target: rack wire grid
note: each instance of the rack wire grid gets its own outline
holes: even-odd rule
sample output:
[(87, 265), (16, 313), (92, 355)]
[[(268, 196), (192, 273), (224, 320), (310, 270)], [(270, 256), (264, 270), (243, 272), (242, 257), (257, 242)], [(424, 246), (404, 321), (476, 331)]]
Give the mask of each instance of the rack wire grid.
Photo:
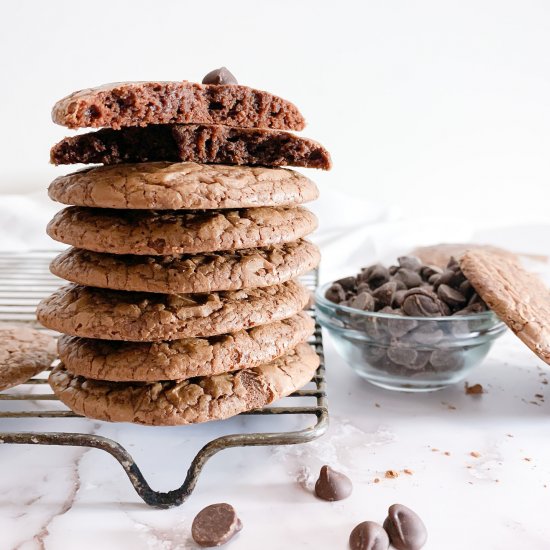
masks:
[[(153, 490), (147, 481), (131, 455), (121, 443), (109, 438), (89, 433), (41, 431), (23, 432), (7, 431), (10, 419), (34, 418), (38, 427), (42, 418), (82, 418), (58, 402), (52, 410), (35, 409), (36, 402), (58, 401), (43, 375), (34, 377), (15, 391), (0, 392), (0, 430), (0, 444), (11, 444), (76, 446), (100, 449), (112, 455), (121, 465), (139, 496), (151, 507), (168, 508), (182, 504), (193, 492), (204, 465), (215, 454), (225, 449), (236, 447), (288, 445), (309, 442), (324, 434), (328, 426), (324, 357), (321, 329), (316, 319), (315, 333), (310, 342), (315, 348), (320, 357), (320, 365), (312, 381), (315, 389), (304, 389), (294, 392), (290, 398), (308, 398), (314, 402), (308, 406), (272, 406), (247, 412), (242, 415), (309, 415), (315, 417), (315, 422), (302, 430), (258, 433), (237, 433), (218, 437), (205, 444), (192, 460), (183, 483), (179, 488), (166, 492)], [(27, 323), (41, 329), (36, 323), (35, 308), (39, 301), (65, 283), (50, 273), (48, 267), (56, 251), (19, 253), (0, 252), (0, 321)], [(313, 271), (301, 278), (302, 282), (312, 290), (318, 285), (318, 271)], [(25, 402), (24, 410), (4, 410), (10, 402)], [(36, 393), (36, 385), (40, 385), (40, 393)], [(309, 313), (315, 318), (314, 310)]]

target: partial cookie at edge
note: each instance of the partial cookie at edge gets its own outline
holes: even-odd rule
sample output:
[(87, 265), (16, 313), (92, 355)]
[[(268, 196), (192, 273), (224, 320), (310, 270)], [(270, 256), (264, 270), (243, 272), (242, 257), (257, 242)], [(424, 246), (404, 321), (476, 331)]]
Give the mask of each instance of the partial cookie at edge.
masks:
[(21, 324), (14, 324), (0, 323), (0, 391), (16, 386), (25, 382), (35, 375), (50, 367), (56, 356), (56, 345), (55, 338), (43, 332)]
[(480, 250), (466, 252), (460, 261), (461, 269), (476, 291), (487, 304), (511, 329), (526, 345), (546, 363), (550, 364), (550, 289), (535, 275), (524, 270), (519, 263), (488, 251)]

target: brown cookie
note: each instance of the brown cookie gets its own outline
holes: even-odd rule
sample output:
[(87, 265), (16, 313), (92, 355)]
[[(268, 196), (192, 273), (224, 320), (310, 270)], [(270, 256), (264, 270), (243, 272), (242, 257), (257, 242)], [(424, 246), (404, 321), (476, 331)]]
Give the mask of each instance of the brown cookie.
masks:
[(48, 235), (58, 241), (88, 250), (119, 254), (158, 255), (191, 254), (268, 246), (296, 240), (312, 232), (317, 227), (317, 220), (314, 214), (301, 207), (269, 207), (234, 210), (220, 210), (191, 212), (99, 209), (80, 207), (69, 207), (57, 213), (47, 227)]
[(301, 342), (305, 341), (314, 332), (314, 322), (306, 312), (300, 312), (290, 318), (230, 334), (205, 338), (188, 338), (167, 342), (150, 343), (144, 342), (125, 342), (89, 339), (67, 336), (62, 336), (58, 341), (59, 356), (66, 369), (73, 374), (99, 380), (152, 382), (162, 380), (181, 380), (198, 376), (209, 376), (257, 366), (269, 362), (293, 349)]
[(486, 250), (472, 250), (465, 253), (460, 260), (460, 267), (476, 291), (490, 308), (502, 319), (523, 342), (546, 363), (550, 364), (550, 289), (535, 275), (524, 270), (518, 262)]
[(239, 208), (265, 206), (288, 206), (315, 200), (318, 196), (318, 189), (311, 180), (293, 170), (216, 165), (208, 165), (191, 162), (178, 163), (158, 162), (102, 166), (83, 170), (56, 178), (50, 185), (48, 191), (50, 198), (65, 204), (105, 208), (173, 210)]
[(56, 343), (54, 338), (43, 332), (22, 324), (16, 325), (0, 323), (0, 390), (4, 390), (23, 383), (35, 375), (50, 367), (56, 356)]
[(319, 365), (319, 359), (312, 347), (306, 344), (299, 344), (294, 350), (270, 363), (244, 370), (207, 377), (192, 378), (184, 381), (168, 381), (144, 384), (140, 383), (96, 381), (70, 374), (62, 365), (55, 368), (50, 375), (49, 382), (58, 398), (76, 413), (96, 419), (117, 422), (128, 422), (151, 425), (174, 425), (189, 424), (228, 418), (242, 412), (260, 408), (299, 389), (309, 382)]
[(105, 129), (64, 139), (51, 148), (50, 159), (53, 164), (99, 164), (137, 163), (155, 161), (185, 161), (201, 163), (258, 166), (293, 166), (329, 170), (331, 166), (331, 157), (327, 150), (317, 142), (285, 131), (244, 128), (233, 128), (217, 125), (167, 125), (124, 128), (120, 130)]
[(439, 267), (443, 269), (446, 267), (451, 257), (460, 258), (463, 254), (469, 250), (486, 250), (511, 259), (517, 259), (516, 255), (506, 250), (489, 245), (484, 245), (472, 243), (441, 243), (439, 244), (415, 248), (409, 255), (417, 257), (422, 263)]
[(37, 310), (37, 318), (44, 326), (68, 335), (111, 340), (142, 341), (172, 340), (193, 337), (206, 337), (233, 332), (287, 318), (302, 310), (308, 302), (310, 294), (306, 288), (295, 280), (263, 288), (205, 294), (156, 294), (110, 290), (72, 285), (63, 287), (39, 304)]
[(305, 125), (305, 120), (294, 104), (270, 93), (240, 85), (203, 85), (185, 81), (175, 82), (128, 82), (108, 84), (75, 92), (57, 102), (52, 111), (52, 118), (55, 123), (71, 128), (90, 127), (94, 128), (107, 127), (117, 129), (128, 126), (144, 126), (152, 124), (187, 123), (222, 124), (227, 126), (283, 129), (301, 131)]
[(269, 286), (288, 281), (316, 267), (320, 258), (319, 249), (305, 239), (264, 248), (209, 253), (198, 255), (156, 256), (115, 255), (70, 248), (54, 259), (50, 267), (52, 273), (66, 280), (82, 285), (120, 290), (152, 292), (173, 294), (182, 293), (199, 293)]

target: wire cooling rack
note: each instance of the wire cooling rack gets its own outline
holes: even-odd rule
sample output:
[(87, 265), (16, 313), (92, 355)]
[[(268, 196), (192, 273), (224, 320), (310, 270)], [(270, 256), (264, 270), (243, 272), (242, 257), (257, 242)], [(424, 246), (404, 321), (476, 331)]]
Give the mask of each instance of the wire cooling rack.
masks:
[[(311, 441), (323, 435), (328, 426), (328, 413), (325, 388), (325, 370), (321, 329), (317, 321), (315, 333), (310, 342), (315, 348), (321, 359), (320, 366), (312, 380), (313, 389), (303, 389), (292, 394), (289, 398), (305, 398), (313, 403), (306, 406), (274, 406), (248, 412), (242, 416), (306, 415), (315, 417), (314, 423), (302, 430), (258, 433), (238, 433), (217, 437), (203, 446), (192, 460), (183, 484), (174, 490), (163, 492), (152, 489), (131, 455), (121, 443), (109, 438), (88, 433), (43, 431), (23, 432), (9, 431), (10, 419), (32, 418), (36, 420), (36, 428), (40, 428), (41, 419), (64, 418), (81, 418), (60, 403), (52, 392), (45, 378), (39, 375), (13, 391), (0, 392), (0, 444), (58, 445), (87, 447), (103, 450), (115, 458), (123, 468), (139, 496), (149, 505), (160, 508), (168, 508), (182, 504), (194, 490), (199, 476), (206, 462), (215, 454), (225, 449), (236, 447), (288, 445)], [(49, 273), (48, 266), (56, 252), (5, 253), (0, 253), (0, 321), (19, 322), (36, 325), (35, 310), (37, 303), (65, 282)], [(318, 282), (317, 270), (302, 277), (302, 282), (313, 290)], [(51, 410), (37, 409), (36, 404), (42, 402), (47, 406), (48, 401), (57, 402)], [(25, 405), (10, 408), (10, 402)], [(41, 392), (36, 393), (38, 384)]]

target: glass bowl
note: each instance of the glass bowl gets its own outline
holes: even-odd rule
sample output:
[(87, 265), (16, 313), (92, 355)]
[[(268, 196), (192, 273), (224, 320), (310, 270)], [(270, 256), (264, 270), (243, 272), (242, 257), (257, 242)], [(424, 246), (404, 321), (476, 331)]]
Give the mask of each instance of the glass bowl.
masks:
[(507, 326), (491, 311), (468, 315), (443, 317), (411, 317), (388, 313), (369, 312), (334, 303), (325, 298), (325, 292), (332, 284), (327, 283), (316, 290), (316, 306), (319, 323), (329, 331), (333, 338), (338, 352), (359, 375), (375, 385), (388, 389), (413, 392), (438, 390), (463, 380), (474, 367), (482, 362), (495, 340), (505, 332)]

